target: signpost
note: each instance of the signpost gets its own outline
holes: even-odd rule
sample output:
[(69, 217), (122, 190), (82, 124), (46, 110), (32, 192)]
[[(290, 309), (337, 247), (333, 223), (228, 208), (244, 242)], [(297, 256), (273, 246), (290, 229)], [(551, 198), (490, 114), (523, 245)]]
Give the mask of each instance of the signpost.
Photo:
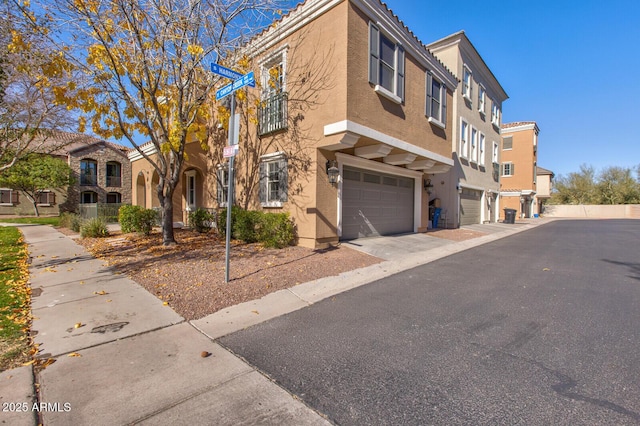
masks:
[[(239, 149), (238, 144), (239, 120), (235, 115), (235, 96), (232, 95), (230, 105), (229, 131), (228, 134), (228, 146), (224, 148), (223, 154), (224, 158), (229, 158), (227, 201), (226, 236), (225, 265), (225, 282), (229, 283), (229, 262), (231, 227), (231, 213), (234, 196), (234, 159)], [(211, 71), (223, 77), (233, 80), (233, 82), (223, 87), (216, 92), (216, 102), (231, 94), (237, 90), (246, 86), (255, 87), (255, 77), (253, 71), (246, 74), (242, 74), (215, 63), (211, 63)]]

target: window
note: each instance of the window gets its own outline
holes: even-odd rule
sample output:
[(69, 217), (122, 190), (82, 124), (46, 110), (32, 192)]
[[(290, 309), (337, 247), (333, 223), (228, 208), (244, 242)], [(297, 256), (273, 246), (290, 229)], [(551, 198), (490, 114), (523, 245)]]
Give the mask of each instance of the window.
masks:
[(492, 112), (491, 121), (494, 126), (499, 127), (500, 127), (500, 109), (497, 104), (496, 102), (492, 102)]
[(492, 161), (495, 165), (496, 164), (499, 162), (498, 159), (498, 155), (499, 147), (498, 143), (494, 141), (493, 144)]
[(469, 101), (470, 102), (472, 102), (472, 85), (471, 72), (469, 68), (465, 65), (464, 64), (463, 71), (463, 97)]
[(427, 73), (427, 81), (426, 110), (426, 114), (429, 118), (429, 122), (431, 122), (445, 129), (446, 123), (446, 86), (442, 83), (433, 77), (431, 73)]
[(470, 140), (471, 144), (471, 161), (478, 163), (478, 157), (477, 136), (478, 133), (476, 129), (472, 127), (471, 130), (471, 136)]
[(119, 204), (121, 203), (121, 194), (117, 192), (110, 192), (106, 194), (106, 203), (110, 203)]
[(514, 174), (514, 164), (510, 162), (507, 162), (502, 164), (502, 170), (501, 175), (504, 176), (513, 176)]
[(92, 204), (97, 203), (97, 193), (92, 191), (85, 191), (81, 193), (80, 202), (83, 204)]
[(80, 161), (80, 185), (93, 186), (97, 185), (97, 162), (94, 160), (86, 159)]
[(513, 145), (513, 140), (512, 136), (505, 136), (503, 139), (503, 150), (511, 150)]
[(483, 85), (479, 84), (478, 91), (478, 109), (480, 113), (483, 117), (486, 113), (485, 109), (486, 107), (486, 91)]
[(190, 209), (195, 210), (196, 206), (196, 170), (190, 170), (185, 173), (187, 183), (186, 188), (186, 204)]
[(485, 136), (483, 133), (479, 133), (479, 164), (484, 166), (485, 162)]
[(287, 164), (287, 160), (283, 153), (277, 153), (273, 154), (262, 156), (260, 166), (260, 185), (259, 192), (261, 205), (264, 207), (281, 207), (283, 203), (287, 201), (287, 184), (288, 177)]
[(261, 102), (258, 108), (258, 135), (262, 136), (287, 129), (288, 125), (288, 98), (286, 90), (286, 49), (278, 52), (262, 63), (261, 68), (262, 97)]
[(121, 187), (121, 164), (117, 162), (108, 162), (106, 165), (106, 186), (111, 187)]
[(228, 206), (228, 193), (229, 171), (229, 167), (228, 163), (219, 166), (216, 172), (217, 180), (217, 202), (219, 206), (224, 207)]
[(12, 190), (7, 188), (3, 188), (1, 189), (0, 190), (0, 205), (11, 206), (15, 204), (18, 204), (18, 191)]
[(465, 158), (469, 157), (468, 156), (468, 125), (465, 121), (461, 121), (460, 140), (460, 157)]
[(55, 204), (55, 193), (50, 191), (43, 191), (36, 194), (36, 203), (37, 205), (46, 206), (50, 206), (54, 204)]
[(403, 102), (404, 94), (404, 49), (381, 32), (375, 24), (370, 23), (369, 42), (369, 82), (375, 85), (376, 92), (399, 104)]

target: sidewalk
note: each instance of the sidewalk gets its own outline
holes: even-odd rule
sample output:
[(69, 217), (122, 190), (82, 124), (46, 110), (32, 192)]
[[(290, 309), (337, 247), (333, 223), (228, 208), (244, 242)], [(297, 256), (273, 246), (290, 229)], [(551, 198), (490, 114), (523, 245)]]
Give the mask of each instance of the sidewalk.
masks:
[[(406, 240), (421, 236), (428, 242), (423, 251), (409, 252), (369, 267), (299, 285), (223, 310), (199, 320), (187, 322), (159, 300), (128, 278), (115, 274), (99, 260), (92, 258), (83, 247), (48, 226), (21, 226), (31, 255), (30, 279), (33, 292), (32, 307), (34, 318), (32, 329), (42, 358), (56, 361), (35, 375), (41, 392), (39, 396), (41, 421), (46, 425), (69, 424), (254, 424), (328, 424), (324, 418), (216, 343), (216, 338), (304, 307), (341, 292), (472, 247), (529, 229), (547, 221), (538, 220), (532, 223), (477, 225), (487, 235), (462, 242), (438, 241), (434, 238), (413, 234), (379, 241), (378, 246), (393, 242), (398, 247), (414, 247)], [(33, 412), (34, 377), (30, 367), (23, 367), (0, 374), (1, 402), (27, 402), (30, 410), (20, 413), (0, 412), (0, 422), (15, 425), (37, 424), (37, 413)], [(386, 246), (385, 251), (393, 252), (393, 246)]]

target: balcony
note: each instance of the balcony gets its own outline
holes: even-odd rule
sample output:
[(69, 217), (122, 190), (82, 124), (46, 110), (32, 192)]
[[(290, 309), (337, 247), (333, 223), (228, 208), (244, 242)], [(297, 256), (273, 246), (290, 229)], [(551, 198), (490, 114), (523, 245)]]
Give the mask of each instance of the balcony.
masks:
[(119, 176), (106, 176), (106, 186), (109, 187), (121, 187), (121, 177)]
[(97, 175), (95, 174), (81, 174), (80, 179), (80, 185), (87, 186), (96, 186), (97, 184)]
[(262, 101), (258, 109), (258, 135), (263, 136), (283, 130), (286, 130), (288, 126), (288, 98), (287, 93), (278, 93)]
[(492, 172), (494, 182), (499, 182), (500, 164), (498, 163), (493, 163), (493, 174)]

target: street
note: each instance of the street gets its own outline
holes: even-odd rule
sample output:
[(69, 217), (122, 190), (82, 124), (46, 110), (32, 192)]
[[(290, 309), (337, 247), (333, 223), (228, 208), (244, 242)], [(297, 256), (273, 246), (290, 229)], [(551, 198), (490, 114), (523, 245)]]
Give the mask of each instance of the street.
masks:
[(435, 261), (335, 296), (311, 306), (217, 340), (335, 424), (348, 425), (394, 424), (520, 424), (533, 425), (564, 424), (640, 424), (640, 257), (638, 249), (640, 222), (636, 220), (568, 220), (557, 221)]

